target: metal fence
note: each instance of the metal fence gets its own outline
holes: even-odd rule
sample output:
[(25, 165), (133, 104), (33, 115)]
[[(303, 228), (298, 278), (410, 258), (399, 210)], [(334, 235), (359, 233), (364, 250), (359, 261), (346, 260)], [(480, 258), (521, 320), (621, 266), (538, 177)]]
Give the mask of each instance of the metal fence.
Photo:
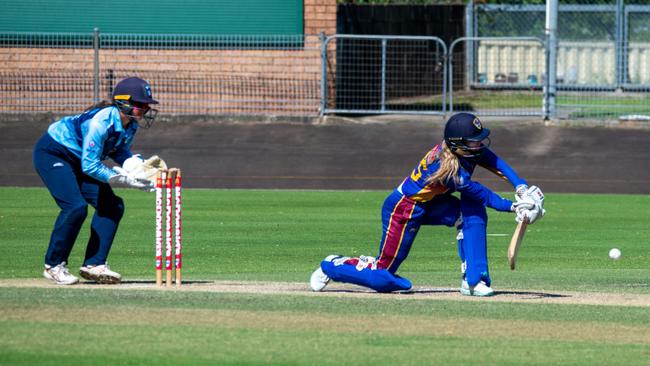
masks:
[[(627, 4), (622, 0), (612, 0), (607, 4), (594, 5), (589, 0), (576, 0), (574, 4), (561, 4), (558, 9), (556, 109), (556, 116), (562, 118), (600, 118), (611, 119), (638, 114), (650, 115), (650, 15), (650, 5)], [(467, 34), (476, 37), (519, 37), (526, 36), (543, 37), (544, 33), (546, 9), (544, 5), (471, 5), (467, 6)], [(468, 70), (476, 75), (482, 72), (480, 61), (482, 53), (494, 52), (494, 45), (486, 44), (470, 49)], [(520, 44), (499, 44), (498, 49), (505, 59), (519, 57)], [(491, 70), (484, 76), (488, 82), (498, 74), (507, 75), (516, 71), (504, 66), (499, 70)], [(537, 79), (544, 79), (547, 75), (536, 73)]]
[(545, 116), (544, 103), (544, 82), (543, 75), (546, 70), (546, 50), (544, 40), (534, 37), (464, 37), (456, 40), (450, 45), (449, 77), (450, 112), (472, 111), (482, 115), (494, 115)]
[(116, 82), (125, 77), (136, 75), (148, 80), (153, 85), (156, 98), (160, 100), (166, 113), (177, 114), (251, 114), (316, 115), (320, 103), (320, 51), (321, 39), (317, 36), (226, 36), (101, 34), (97, 31), (87, 34), (0, 33), (0, 112), (38, 112), (71, 113), (89, 106), (97, 100), (109, 97)]
[[(281, 115), (315, 116), (320, 113), (396, 113), (447, 114), (453, 111), (474, 111), (483, 115), (547, 115), (544, 87), (546, 83), (546, 45), (539, 38), (543, 31), (544, 8), (537, 6), (482, 6), (468, 8), (468, 33), (474, 35), (456, 40), (448, 46), (436, 37), (363, 36), (337, 35), (326, 38), (318, 35), (292, 36), (135, 35), (88, 33), (0, 33), (0, 112), (51, 112), (59, 114), (78, 112), (100, 99), (108, 98), (115, 83), (124, 77), (138, 75), (150, 81), (163, 111), (170, 114)], [(618, 118), (624, 115), (650, 115), (650, 6), (595, 6), (579, 7), (562, 5), (560, 9), (560, 22), (575, 22), (579, 24), (569, 34), (559, 33), (557, 85), (557, 116), (561, 118)], [(574, 36), (580, 26), (592, 23), (588, 36)], [(597, 25), (610, 26), (606, 31)]]
[(324, 41), (322, 47), (323, 60), (321, 96), (321, 114), (332, 113), (392, 113), (445, 114), (446, 108), (447, 47), (443, 41), (436, 37), (352, 35), (333, 35)]
[[(526, 115), (542, 113), (540, 93), (535, 89), (528, 98), (532, 106), (515, 108), (506, 101), (512, 97), (504, 93), (487, 102), (455, 87), (471, 80), (474, 89), (479, 90), (481, 81), (463, 73), (464, 50), (449, 57), (445, 42), (435, 37), (366, 36), (337, 35), (326, 38), (313, 35), (304, 37), (268, 36), (263, 37), (101, 34), (96, 31), (88, 34), (56, 34), (10, 33), (0, 34), (0, 112), (32, 112), (75, 113), (110, 95), (114, 84), (124, 77), (137, 75), (150, 81), (165, 113), (174, 114), (222, 114), (247, 115), (264, 114), (314, 116), (319, 113), (398, 113), (445, 114), (452, 110), (478, 110), (487, 114)], [(498, 53), (484, 60), (487, 74), (497, 64), (510, 62), (507, 55)], [(537, 69), (538, 60), (520, 60), (523, 73)], [(449, 77), (450, 61), (454, 61), (454, 73)], [(449, 90), (456, 92), (456, 100), (450, 99)], [(505, 101), (492, 107), (494, 100)], [(514, 86), (507, 81), (503, 86)]]

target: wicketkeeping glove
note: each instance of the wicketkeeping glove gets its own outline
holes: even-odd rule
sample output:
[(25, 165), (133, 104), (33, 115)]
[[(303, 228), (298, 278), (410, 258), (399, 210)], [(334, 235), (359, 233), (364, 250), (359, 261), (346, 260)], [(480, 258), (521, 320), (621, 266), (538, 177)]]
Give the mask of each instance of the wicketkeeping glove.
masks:
[(154, 155), (149, 158), (145, 160), (144, 160), (143, 164), (147, 167), (150, 168), (154, 168), (162, 170), (166, 170), (168, 168), (167, 165), (163, 159), (161, 159), (158, 155)]
[(158, 171), (167, 169), (167, 164), (159, 156), (155, 155), (145, 160), (139, 155), (134, 155), (123, 163), (122, 168), (128, 172), (133, 177), (140, 179), (144, 179), (154, 182)]
[(122, 187), (135, 188), (150, 192), (154, 191), (154, 183), (146, 179), (138, 178), (135, 177), (124, 169), (120, 167), (114, 167), (113, 169), (117, 174), (110, 178), (108, 182), (111, 186), (116, 187)]
[(134, 172), (141, 167), (144, 161), (140, 154), (135, 154), (130, 157), (123, 162), (122, 167), (126, 172), (130, 173)]
[(141, 168), (143, 177), (151, 181), (155, 181), (157, 173), (162, 170), (167, 170), (167, 165), (163, 159), (156, 155), (154, 155), (149, 158), (143, 161)]

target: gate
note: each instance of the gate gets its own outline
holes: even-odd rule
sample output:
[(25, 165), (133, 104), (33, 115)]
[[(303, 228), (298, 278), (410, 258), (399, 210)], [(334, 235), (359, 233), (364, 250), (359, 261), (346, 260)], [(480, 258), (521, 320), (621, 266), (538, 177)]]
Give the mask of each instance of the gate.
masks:
[(379, 35), (334, 35), (325, 39), (321, 49), (322, 65), (320, 114), (332, 113), (347, 114), (373, 114), (380, 113), (403, 114), (446, 114), (447, 79), (446, 46), (442, 40), (436, 37), (387, 36)]
[[(450, 112), (471, 111), (481, 115), (494, 115), (505, 116), (509, 115), (538, 116), (544, 115), (544, 88), (546, 81), (546, 50), (544, 41), (536, 37), (462, 37), (451, 43), (449, 50), (449, 98)], [(457, 47), (462, 43), (466, 47)], [(466, 59), (457, 56), (465, 55)]]

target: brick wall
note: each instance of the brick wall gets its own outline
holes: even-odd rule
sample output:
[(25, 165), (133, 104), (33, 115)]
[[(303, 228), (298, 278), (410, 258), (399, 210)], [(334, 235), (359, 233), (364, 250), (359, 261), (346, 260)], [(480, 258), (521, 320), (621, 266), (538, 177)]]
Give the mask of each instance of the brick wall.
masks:
[[(319, 34), (332, 35), (336, 29), (336, 0), (304, 0), (304, 45), (269, 50), (257, 49), (239, 49), (235, 46), (228, 49), (158, 49), (154, 47), (145, 49), (101, 49), (99, 58), (100, 72), (100, 99), (108, 96), (112, 85), (124, 77), (136, 75), (147, 79), (152, 85), (155, 97), (161, 102), (160, 113), (205, 114), (249, 114), (316, 115), (319, 107), (321, 62)], [(94, 50), (84, 49), (39, 47), (35, 48), (0, 48), (0, 112), (41, 111), (60, 113), (73, 113), (93, 102), (93, 84)]]
[(304, 30), (305, 34), (318, 34), (322, 32), (326, 35), (332, 35), (336, 33), (336, 13), (337, 9), (336, 0), (304, 0)]

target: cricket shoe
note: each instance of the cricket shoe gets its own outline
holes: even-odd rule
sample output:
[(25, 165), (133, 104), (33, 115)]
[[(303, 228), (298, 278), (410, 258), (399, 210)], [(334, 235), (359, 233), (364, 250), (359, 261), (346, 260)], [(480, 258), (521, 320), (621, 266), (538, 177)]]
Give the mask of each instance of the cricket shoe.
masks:
[(92, 265), (82, 266), (79, 272), (80, 276), (87, 280), (96, 282), (99, 284), (119, 284), (121, 281), (121, 275), (115, 271), (111, 271), (107, 263), (102, 265)]
[(317, 292), (321, 291), (326, 287), (330, 280), (330, 278), (324, 273), (319, 266), (312, 274), (310, 280), (310, 286), (313, 292)]
[(46, 264), (44, 269), (43, 276), (47, 279), (53, 281), (59, 285), (71, 285), (76, 283), (80, 280), (77, 277), (69, 273), (69, 270), (65, 261), (58, 265), (53, 267)]
[(461, 284), (460, 293), (466, 296), (477, 296), (482, 297), (491, 296), (495, 294), (492, 288), (486, 285), (485, 281), (480, 281), (477, 285), (473, 286), (469, 286), (466, 280), (463, 279)]
[[(322, 291), (326, 287), (330, 280), (330, 279), (322, 270), (320, 266), (312, 273), (310, 280), (310, 286), (313, 291), (317, 292)], [(323, 261), (332, 261), (337, 258), (342, 258), (341, 256), (335, 255), (328, 255)]]

